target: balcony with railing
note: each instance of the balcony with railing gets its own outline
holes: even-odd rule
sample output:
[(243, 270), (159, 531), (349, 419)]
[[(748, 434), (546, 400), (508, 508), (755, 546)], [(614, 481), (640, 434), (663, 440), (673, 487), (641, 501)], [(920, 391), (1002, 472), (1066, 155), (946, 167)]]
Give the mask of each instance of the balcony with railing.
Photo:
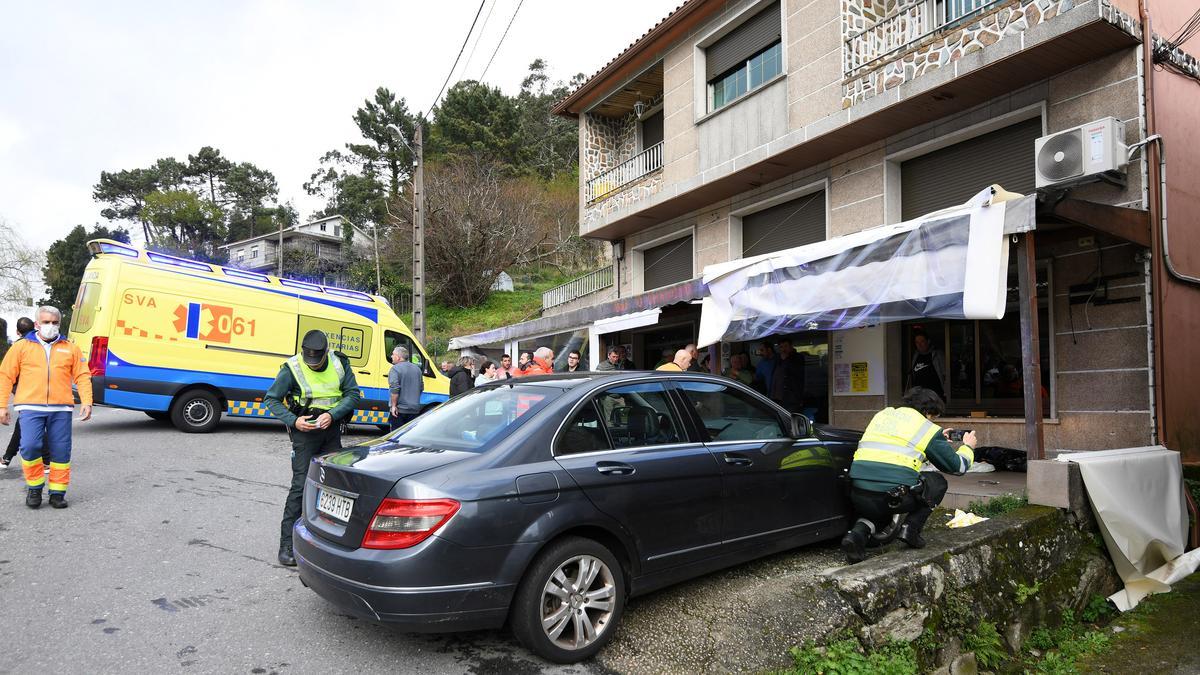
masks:
[(939, 68), (950, 66), (965, 56), (987, 48), (1003, 40), (1016, 39), (1027, 30), (1074, 8), (1074, 0), (843, 0), (843, 42), (844, 108), (854, 105)]
[(862, 30), (852, 30), (847, 38), (843, 55), (844, 74), (848, 77), (882, 64), (931, 36), (967, 23), (1002, 3), (1013, 4), (1011, 0), (896, 0), (885, 4), (883, 16), (871, 22)]
[(594, 203), (612, 194), (650, 174), (661, 169), (663, 165), (663, 143), (659, 142), (618, 165), (585, 182), (585, 199), (588, 204)]
[(551, 308), (597, 292), (612, 286), (614, 277), (612, 266), (606, 266), (593, 271), (566, 283), (543, 292), (543, 310)]

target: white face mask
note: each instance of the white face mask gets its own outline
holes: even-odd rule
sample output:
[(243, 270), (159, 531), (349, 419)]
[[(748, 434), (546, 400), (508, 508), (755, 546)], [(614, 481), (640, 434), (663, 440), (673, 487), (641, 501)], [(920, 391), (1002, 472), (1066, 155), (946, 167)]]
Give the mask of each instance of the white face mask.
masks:
[(49, 341), (59, 337), (59, 326), (55, 324), (39, 324), (38, 329), (39, 336), (44, 340)]

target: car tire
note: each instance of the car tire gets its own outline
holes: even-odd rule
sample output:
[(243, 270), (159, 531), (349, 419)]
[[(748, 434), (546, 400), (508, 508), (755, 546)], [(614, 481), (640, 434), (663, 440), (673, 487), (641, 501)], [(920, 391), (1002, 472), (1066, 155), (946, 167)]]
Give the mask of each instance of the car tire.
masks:
[(215, 395), (203, 389), (192, 389), (177, 395), (170, 409), (170, 420), (180, 430), (186, 433), (207, 433), (213, 431), (219, 422), (221, 415), (221, 404)]
[(166, 411), (144, 411), (147, 416), (153, 420), (161, 422), (170, 421), (170, 413)]
[(574, 663), (593, 657), (613, 636), (624, 609), (626, 588), (623, 570), (610, 550), (596, 541), (580, 537), (567, 537), (553, 543), (536, 558), (527, 571), (517, 591), (511, 611), (510, 622), (513, 633), (521, 644), (537, 655), (556, 663)]

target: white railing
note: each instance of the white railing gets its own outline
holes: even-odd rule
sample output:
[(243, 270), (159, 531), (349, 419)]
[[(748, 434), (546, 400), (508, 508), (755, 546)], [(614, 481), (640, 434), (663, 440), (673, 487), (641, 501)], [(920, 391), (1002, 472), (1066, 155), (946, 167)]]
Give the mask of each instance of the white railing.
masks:
[(613, 269), (610, 265), (596, 270), (556, 287), (543, 292), (543, 310), (563, 304), (609, 287), (613, 285)]
[(844, 74), (849, 77), (884, 61), (918, 41), (933, 33), (975, 18), (979, 14), (1006, 0), (915, 0), (900, 3), (898, 7), (883, 18), (847, 39), (843, 50)]
[(588, 181), (585, 185), (585, 203), (591, 203), (617, 191), (623, 187), (654, 171), (663, 168), (663, 143), (660, 142), (611, 169)]

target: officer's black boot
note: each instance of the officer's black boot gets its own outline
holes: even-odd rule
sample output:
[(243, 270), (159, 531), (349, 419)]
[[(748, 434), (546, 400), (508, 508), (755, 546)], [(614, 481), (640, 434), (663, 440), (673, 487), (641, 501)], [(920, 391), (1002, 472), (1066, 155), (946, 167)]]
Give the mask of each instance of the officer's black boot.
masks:
[(854, 564), (863, 561), (866, 556), (865, 551), (867, 540), (871, 533), (871, 528), (866, 521), (860, 519), (854, 525), (844, 536), (841, 542), (841, 549), (846, 557), (848, 564)]
[(908, 517), (906, 521), (901, 527), (898, 538), (906, 544), (909, 548), (920, 549), (926, 547), (926, 542), (921, 535), (925, 523), (931, 513), (931, 509), (927, 508), (923, 508), (913, 512)]
[(33, 510), (39, 508), (42, 503), (42, 493), (40, 489), (36, 490), (27, 490), (26, 505)]
[(296, 566), (296, 563), (291, 541), (281, 541), (280, 547), (278, 555), (278, 560), (281, 565), (288, 566)]
[(50, 506), (56, 509), (60, 509), (67, 508), (69, 505), (65, 499), (65, 495), (61, 493), (51, 493), (49, 497), (49, 502)]

